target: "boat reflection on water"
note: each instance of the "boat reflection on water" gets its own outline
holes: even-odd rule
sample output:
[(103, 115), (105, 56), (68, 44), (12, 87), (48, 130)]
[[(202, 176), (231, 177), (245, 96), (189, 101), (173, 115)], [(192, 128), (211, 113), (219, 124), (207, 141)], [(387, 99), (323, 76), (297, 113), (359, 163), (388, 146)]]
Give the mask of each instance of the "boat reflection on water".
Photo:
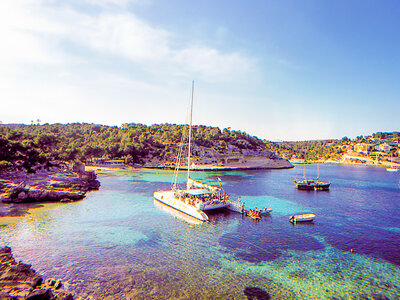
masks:
[(204, 222), (200, 220), (189, 215), (179, 211), (171, 207), (164, 204), (164, 203), (157, 201), (159, 200), (154, 199), (154, 203), (155, 207), (162, 211), (163, 211), (191, 225), (201, 225), (205, 224)]
[(298, 226), (315, 226), (315, 223), (311, 221), (312, 222), (289, 222), (293, 227)]
[(243, 219), (245, 215), (235, 213), (228, 210), (222, 210), (210, 211), (208, 212), (210, 219), (206, 222), (202, 221), (187, 214), (177, 210), (161, 202), (154, 198), (154, 203), (155, 207), (191, 225), (203, 225), (207, 223), (215, 225), (222, 222), (225, 222), (230, 219), (234, 218)]

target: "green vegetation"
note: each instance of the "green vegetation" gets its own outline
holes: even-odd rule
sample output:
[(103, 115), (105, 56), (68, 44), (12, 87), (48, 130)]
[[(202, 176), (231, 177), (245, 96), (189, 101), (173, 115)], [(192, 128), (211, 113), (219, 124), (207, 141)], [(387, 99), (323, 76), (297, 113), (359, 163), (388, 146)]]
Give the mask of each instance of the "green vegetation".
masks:
[(343, 151), (338, 147), (341, 143), (341, 141), (335, 140), (316, 140), (312, 141), (290, 142), (282, 142), (276, 143), (266, 142), (267, 146), (269, 150), (274, 152), (281, 156), (285, 157), (289, 159), (295, 157), (299, 159), (312, 160), (328, 159), (329, 157), (340, 155)]
[[(51, 160), (72, 161), (85, 161), (89, 159), (102, 157), (110, 159), (121, 159), (130, 164), (142, 164), (152, 158), (156, 158), (163, 162), (174, 161), (177, 149), (182, 137), (186, 131), (184, 125), (166, 124), (158, 124), (149, 126), (141, 124), (128, 124), (125, 129), (114, 126), (74, 123), (75, 124), (13, 125), (0, 125), (0, 171), (10, 169), (15, 166), (22, 167), (29, 171), (33, 171), (33, 167), (39, 164), (49, 164)], [(375, 133), (371, 136), (359, 136), (353, 141), (346, 137), (339, 140), (323, 140), (275, 143), (259, 139), (244, 132), (207, 126), (193, 126), (192, 131), (192, 138), (195, 145), (214, 149), (222, 154), (226, 153), (228, 148), (233, 146), (240, 150), (266, 150), (289, 159), (322, 160), (340, 158), (342, 154), (353, 147), (354, 143), (375, 140), (400, 143), (400, 132), (385, 133), (381, 132)]]
[(377, 132), (372, 135), (373, 138), (386, 139), (390, 139), (397, 140), (397, 142), (400, 142), (400, 132)]
[(295, 158), (309, 161), (333, 159), (337, 160), (348, 150), (353, 150), (354, 144), (361, 143), (367, 143), (375, 145), (385, 142), (394, 145), (390, 152), (392, 155), (398, 149), (398, 145), (400, 142), (400, 132), (380, 132), (372, 134), (371, 136), (357, 136), (353, 141), (346, 136), (339, 140), (313, 140), (309, 141), (287, 142), (272, 143), (264, 140), (264, 142), (269, 150), (280, 156), (290, 159)]
[[(9, 163), (26, 168), (29, 171), (33, 166), (53, 160), (72, 161), (76, 160), (83, 161), (93, 158), (104, 157), (111, 159), (122, 159), (131, 164), (143, 164), (148, 158), (156, 157), (163, 161), (174, 160), (177, 146), (180, 142), (185, 126), (172, 124), (161, 124), (149, 126), (141, 124), (129, 124), (126, 129), (101, 125), (74, 123), (76, 124), (12, 125), (0, 125), (0, 161), (4, 161), (0, 166), (9, 167)], [(222, 130), (216, 127), (202, 126), (194, 126), (191, 131), (194, 144), (208, 148), (212, 147), (222, 153), (229, 145), (233, 145), (240, 149), (249, 149), (254, 150), (267, 148), (261, 140), (240, 131)]]

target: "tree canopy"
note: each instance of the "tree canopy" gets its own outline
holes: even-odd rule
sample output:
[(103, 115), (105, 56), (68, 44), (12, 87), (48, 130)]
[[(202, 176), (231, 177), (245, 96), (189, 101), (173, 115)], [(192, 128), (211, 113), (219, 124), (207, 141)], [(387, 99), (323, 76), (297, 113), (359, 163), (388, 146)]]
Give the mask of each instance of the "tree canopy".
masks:
[[(14, 125), (0, 125), (0, 161), (6, 161), (14, 163), (29, 162), (25, 164), (27, 168), (35, 164), (51, 160), (71, 161), (76, 160), (84, 161), (88, 159), (102, 157), (113, 159), (124, 159), (131, 163), (142, 163), (147, 156), (157, 157), (164, 160), (172, 159), (174, 152), (170, 150), (177, 147), (185, 131), (185, 125), (167, 124), (155, 124), (150, 126), (132, 123), (127, 125), (124, 129), (114, 126), (108, 126), (96, 124), (76, 123), (72, 124)], [(263, 141), (244, 132), (225, 129), (221, 131), (220, 128), (200, 125), (192, 127), (192, 139), (194, 144), (207, 148), (216, 147), (223, 150), (229, 143), (241, 149), (265, 149), (266, 146)]]

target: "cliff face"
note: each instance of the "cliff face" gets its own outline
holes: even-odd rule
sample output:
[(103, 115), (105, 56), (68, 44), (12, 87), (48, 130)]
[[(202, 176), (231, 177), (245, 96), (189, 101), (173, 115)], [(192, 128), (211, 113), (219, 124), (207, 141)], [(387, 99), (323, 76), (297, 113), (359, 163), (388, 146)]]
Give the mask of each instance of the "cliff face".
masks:
[[(246, 141), (240, 141), (235, 144), (227, 143), (223, 145), (214, 145), (210, 147), (206, 147), (197, 145), (193, 145), (192, 151), (191, 168), (196, 169), (269, 169), (292, 168), (293, 166), (289, 161), (278, 156), (271, 152), (260, 147), (254, 147), (255, 149), (246, 148)], [(177, 146), (170, 149), (171, 155), (168, 160), (160, 160), (157, 158), (150, 158), (146, 161), (145, 166), (150, 167), (175, 167), (175, 158), (178, 152)], [(182, 162), (182, 167), (186, 167), (187, 163), (184, 159)]]

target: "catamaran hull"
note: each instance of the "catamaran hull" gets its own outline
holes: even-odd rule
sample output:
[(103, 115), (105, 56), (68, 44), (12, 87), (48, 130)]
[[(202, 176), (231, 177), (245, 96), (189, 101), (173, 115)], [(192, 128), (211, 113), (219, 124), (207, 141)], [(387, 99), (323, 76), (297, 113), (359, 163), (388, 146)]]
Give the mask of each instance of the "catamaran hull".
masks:
[(175, 209), (191, 216), (202, 221), (208, 221), (208, 216), (204, 212), (197, 208), (192, 205), (188, 204), (184, 202), (179, 199), (175, 198), (174, 194), (176, 194), (172, 191), (160, 191), (158, 192), (154, 192), (154, 198), (158, 201)]
[(199, 210), (204, 211), (210, 210), (214, 210), (223, 209), (228, 207), (228, 203), (227, 202), (223, 202), (215, 203), (216, 202), (209, 204), (202, 204), (199, 206)]
[(154, 204), (156, 208), (165, 212), (172, 216), (185, 222), (189, 224), (195, 225), (199, 225), (204, 223), (204, 221), (198, 219), (193, 217), (192, 216), (182, 212), (175, 209), (170, 206), (163, 203), (154, 198)]
[(240, 202), (241, 203), (231, 202), (230, 202), (227, 207), (227, 209), (231, 210), (231, 211), (243, 214), (244, 212), (244, 204)]

